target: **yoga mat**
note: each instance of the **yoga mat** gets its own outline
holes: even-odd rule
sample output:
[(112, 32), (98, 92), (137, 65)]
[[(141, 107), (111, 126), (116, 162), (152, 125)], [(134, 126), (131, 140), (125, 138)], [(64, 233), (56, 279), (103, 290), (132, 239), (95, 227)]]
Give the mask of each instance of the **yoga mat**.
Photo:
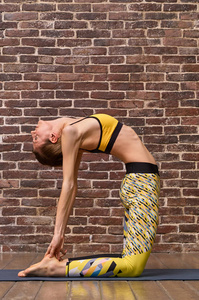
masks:
[(148, 269), (144, 270), (144, 271), (140, 277), (124, 278), (115, 277), (113, 278), (91, 277), (88, 278), (84, 277), (69, 277), (71, 278), (63, 277), (28, 277), (22, 278), (24, 277), (18, 277), (18, 275), (17, 275), (20, 270), (13, 269), (9, 270), (3, 269), (5, 270), (0, 270), (0, 281), (160, 281), (167, 280), (190, 281), (199, 280), (199, 269)]

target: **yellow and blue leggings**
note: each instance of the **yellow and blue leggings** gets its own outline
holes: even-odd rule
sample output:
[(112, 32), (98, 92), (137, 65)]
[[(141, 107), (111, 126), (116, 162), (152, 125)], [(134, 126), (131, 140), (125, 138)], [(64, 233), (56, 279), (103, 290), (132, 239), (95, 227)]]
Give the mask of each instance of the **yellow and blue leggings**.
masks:
[(135, 277), (140, 275), (143, 271), (151, 251), (156, 234), (158, 222), (158, 201), (160, 189), (160, 180), (157, 166), (149, 163), (128, 163), (126, 166), (127, 172), (122, 182), (120, 193), (120, 198), (125, 209), (124, 232), (124, 241), (123, 252), (121, 256), (110, 255), (104, 255), (71, 259), (70, 258), (66, 266), (66, 277)]

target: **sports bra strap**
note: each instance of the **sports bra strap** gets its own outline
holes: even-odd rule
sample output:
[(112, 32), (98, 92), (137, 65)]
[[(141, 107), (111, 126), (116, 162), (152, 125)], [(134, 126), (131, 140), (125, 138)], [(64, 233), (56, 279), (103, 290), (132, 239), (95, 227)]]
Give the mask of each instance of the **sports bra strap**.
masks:
[(74, 124), (82, 121), (87, 118), (88, 118), (90, 117), (85, 117), (81, 119), (70, 124), (70, 126)]

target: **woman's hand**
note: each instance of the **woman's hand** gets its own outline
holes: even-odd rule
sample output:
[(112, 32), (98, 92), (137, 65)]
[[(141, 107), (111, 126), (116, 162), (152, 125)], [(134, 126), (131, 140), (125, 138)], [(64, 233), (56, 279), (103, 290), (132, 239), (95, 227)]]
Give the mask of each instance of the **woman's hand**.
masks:
[(51, 258), (52, 257), (54, 256), (59, 260), (61, 260), (66, 253), (68, 251), (63, 249), (64, 245), (64, 236), (54, 235), (52, 240), (45, 254), (45, 256), (49, 254)]

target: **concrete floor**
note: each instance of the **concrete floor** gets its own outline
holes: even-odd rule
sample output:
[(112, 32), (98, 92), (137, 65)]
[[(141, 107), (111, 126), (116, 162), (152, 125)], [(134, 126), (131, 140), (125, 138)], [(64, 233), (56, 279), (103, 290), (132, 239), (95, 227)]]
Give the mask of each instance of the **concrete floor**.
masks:
[[(199, 281), (145, 281), (141, 282), (137, 281), (84, 281), (62, 282), (45, 282), (39, 281), (31, 282), (28, 281), (24, 282), (0, 282), (0, 299), (5, 300), (34, 300), (63, 300), (144, 300), (199, 300)], [(151, 269), (164, 269), (168, 268), (175, 269), (185, 269), (194, 268), (199, 269), (199, 253), (176, 254), (152, 253), (148, 261), (146, 268)], [(21, 253), (17, 254), (7, 253), (0, 254), (0, 269), (23, 269), (36, 262), (40, 261), (43, 255), (31, 253)]]

